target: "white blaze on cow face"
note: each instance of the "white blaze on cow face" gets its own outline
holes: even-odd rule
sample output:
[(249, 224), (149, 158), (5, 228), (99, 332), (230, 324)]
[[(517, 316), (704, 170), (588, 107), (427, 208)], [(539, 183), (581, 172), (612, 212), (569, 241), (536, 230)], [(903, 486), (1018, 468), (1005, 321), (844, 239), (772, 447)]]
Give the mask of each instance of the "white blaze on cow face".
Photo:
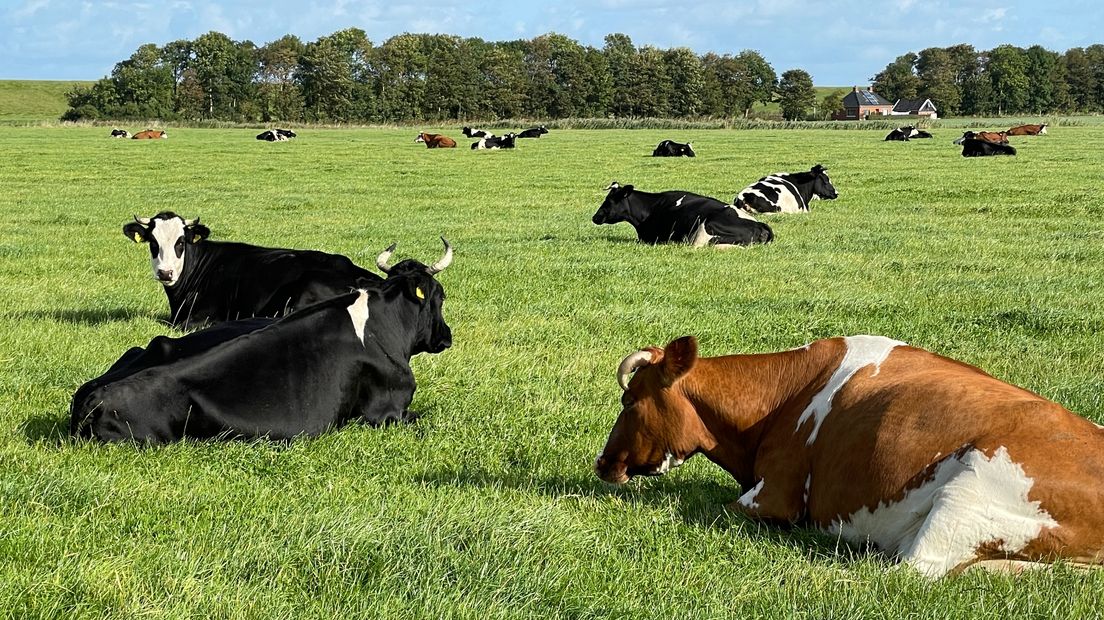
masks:
[(1011, 555), (1020, 552), (1046, 528), (1053, 528), (1059, 525), (1039, 504), (1028, 497), (1034, 482), (1001, 446), (988, 459), (981, 450), (972, 449), (960, 455), (953, 455), (940, 462), (927, 482), (907, 492), (901, 500), (890, 504), (880, 502), (872, 512), (867, 506), (830, 525), (829, 532), (854, 543), (873, 542), (882, 550), (930, 577), (938, 577), (975, 558), (980, 546), (991, 545)]
[(747, 508), (756, 509), (760, 506), (756, 500), (757, 495), (763, 488), (765, 483), (765, 479), (761, 479), (753, 488), (742, 495), (737, 501), (738, 504)]
[(366, 346), (364, 333), (366, 322), (369, 318), (368, 299), (368, 292), (364, 289), (359, 289), (359, 295), (355, 301), (346, 308), (350, 316), (353, 328), (358, 338), (361, 342), (362, 346)]
[(835, 395), (851, 378), (859, 370), (869, 365), (875, 365), (875, 377), (880, 370), (880, 366), (896, 346), (904, 345), (906, 343), (879, 336), (859, 335), (844, 338), (846, 349), (844, 357), (825, 385), (812, 399), (799, 418), (794, 433), (799, 431), (803, 424), (811, 418), (815, 422), (805, 445), (811, 445), (815, 440), (822, 423), (831, 410), (832, 402)]
[(169, 219), (156, 218), (152, 220), (151, 233), (154, 243), (151, 247), (151, 260), (154, 277), (164, 285), (168, 287), (174, 286), (181, 276), (184, 267), (186, 252), (185, 226), (183, 219), (176, 217)]

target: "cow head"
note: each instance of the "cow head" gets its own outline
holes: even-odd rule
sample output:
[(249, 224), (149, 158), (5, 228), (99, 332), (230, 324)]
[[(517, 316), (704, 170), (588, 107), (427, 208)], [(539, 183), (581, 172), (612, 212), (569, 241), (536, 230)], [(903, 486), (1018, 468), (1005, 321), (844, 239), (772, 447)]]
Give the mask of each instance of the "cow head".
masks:
[(692, 404), (681, 388), (680, 381), (694, 366), (698, 357), (697, 340), (688, 336), (671, 341), (663, 350), (651, 346), (625, 357), (618, 369), (618, 381), (623, 390), (621, 411), (605, 445), (595, 462), (595, 473), (604, 481), (620, 485), (638, 475), (661, 475), (681, 464), (701, 448), (704, 427)]
[(953, 144), (957, 145), (961, 145), (965, 140), (974, 138), (976, 134), (972, 131), (965, 131), (961, 137), (953, 141)]
[(433, 277), (449, 266), (453, 258), (453, 247), (442, 237), (445, 248), (443, 256), (432, 265), (427, 266), (413, 259), (405, 259), (393, 265), (387, 264), (397, 244), (393, 244), (377, 257), (377, 267), (388, 276), (386, 282), (398, 287), (404, 296), (419, 307), (416, 330), (412, 352), (440, 353), (452, 345), (451, 329), (443, 318), (443, 303), (446, 297), (443, 287)]
[(814, 183), (812, 189), (812, 196), (819, 199), (832, 200), (838, 197), (837, 191), (832, 184), (825, 168), (821, 165), (817, 163), (810, 171), (814, 178)]
[(695, 157), (696, 155), (692, 147), (692, 143), (688, 143), (684, 145), (680, 145), (680, 154), (689, 157)]
[(149, 243), (154, 278), (167, 287), (172, 287), (177, 283), (184, 269), (188, 246), (200, 242), (209, 236), (210, 230), (199, 222), (199, 218), (192, 220), (186, 220), (172, 212), (162, 212), (151, 218), (140, 218), (134, 215), (134, 221), (124, 225), (122, 233), (136, 243)]
[(1046, 135), (1047, 133), (1047, 124), (1042, 124), (1040, 127), (1038, 134), (1041, 135)]
[(424, 133), (419, 133), (415, 140), (416, 143), (423, 143), (426, 141), (425, 138), (426, 134), (423, 132)]
[(597, 225), (606, 224), (614, 224), (625, 221), (629, 213), (627, 199), (632, 193), (634, 189), (633, 185), (621, 186), (618, 182), (614, 181), (607, 187), (608, 193), (602, 204), (592, 217), (592, 222)]

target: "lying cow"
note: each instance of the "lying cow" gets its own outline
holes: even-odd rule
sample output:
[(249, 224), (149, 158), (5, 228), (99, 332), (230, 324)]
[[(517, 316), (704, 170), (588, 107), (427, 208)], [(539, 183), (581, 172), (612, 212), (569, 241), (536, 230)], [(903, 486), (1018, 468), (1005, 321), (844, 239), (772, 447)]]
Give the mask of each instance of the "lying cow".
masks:
[(473, 129), (469, 127), (465, 126), (462, 130), (463, 136), (470, 138), (478, 138), (493, 137), (494, 134), (484, 130), (478, 129)]
[(519, 138), (540, 138), (541, 135), (549, 133), (548, 131), (543, 125), (525, 130), (516, 135)]
[(382, 281), (379, 276), (356, 265), (345, 256), (309, 250), (276, 249), (232, 242), (207, 241), (211, 230), (197, 220), (186, 220), (172, 212), (162, 212), (151, 218), (137, 218), (123, 226), (123, 233), (134, 243), (149, 243), (153, 275), (163, 286), (169, 302), (171, 323), (175, 328), (256, 316), (273, 317), (347, 291), (367, 281)]
[(128, 131), (123, 129), (112, 129), (110, 136), (113, 138), (124, 138), (122, 139), (130, 138), (130, 135)]
[(415, 143), (425, 143), (426, 147), (430, 149), (437, 148), (454, 148), (458, 145), (452, 138), (439, 134), (434, 134), (422, 132), (416, 138)]
[(953, 144), (959, 145), (963, 144), (966, 140), (974, 139), (997, 144), (1008, 144), (1007, 132), (987, 132), (983, 131), (979, 132), (969, 131), (965, 131), (961, 137), (953, 141)]
[(730, 508), (756, 521), (811, 526), (858, 544), (870, 543), (933, 578), (988, 560), (1104, 562), (1104, 486), (1098, 483), (1104, 468), (1104, 430), (1040, 396), (994, 378), (972, 366), (879, 336), (824, 339), (783, 353), (700, 358), (694, 337), (677, 338), (664, 349), (648, 348), (625, 357), (618, 370), (623, 408), (594, 467), (599, 478), (619, 485), (638, 475), (661, 475), (699, 452), (731, 474), (745, 492)]
[(828, 176), (825, 168), (818, 163), (807, 172), (789, 173), (780, 172), (762, 178), (757, 182), (741, 190), (734, 199), (734, 205), (752, 212), (763, 213), (775, 212), (788, 213), (809, 212), (811, 200), (820, 199), (831, 200), (836, 199), (838, 195)]
[(684, 144), (675, 142), (671, 140), (664, 140), (657, 145), (652, 154), (653, 157), (676, 157), (680, 156), (695, 157), (696, 155), (692, 147), (692, 143), (688, 143)]
[(640, 241), (651, 244), (688, 243), (694, 247), (715, 246), (721, 248), (771, 242), (774, 234), (767, 225), (757, 222), (748, 214), (716, 199), (684, 191), (672, 191), (652, 193), (638, 191), (631, 185), (622, 186), (613, 181), (604, 201), (592, 218), (592, 222), (597, 225), (629, 222), (635, 229)]
[(277, 129), (273, 129), (271, 130), (267, 130), (257, 135), (255, 139), (272, 142), (277, 141), (286, 141), (297, 136), (297, 134), (291, 130)]
[(139, 140), (146, 139), (167, 139), (168, 137), (167, 133), (162, 130), (154, 130), (149, 129), (136, 133), (130, 138)]
[(912, 139), (932, 138), (932, 134), (926, 131), (920, 130), (912, 126), (905, 126), (894, 129), (886, 136), (884, 141), (908, 141)]
[(1035, 124), (1033, 125), (1023, 125), (1011, 128), (1007, 132), (1008, 135), (1020, 136), (1021, 135), (1047, 135), (1047, 124)]
[(1016, 155), (1016, 149), (1008, 144), (995, 143), (983, 140), (970, 138), (961, 142), (963, 147), (962, 154), (963, 157), (972, 157), (1002, 155)]
[(482, 138), (477, 142), (471, 145), (471, 150), (486, 150), (509, 149), (515, 148), (515, 143), (517, 135), (514, 133), (509, 133), (500, 137), (492, 135)]
[(430, 267), (409, 259), (389, 268), (389, 278), (373, 290), (360, 289), (331, 298), (278, 319), (256, 319), (231, 322), (179, 338), (155, 337), (145, 349), (130, 349), (107, 373), (77, 389), (70, 406), (70, 432), (73, 436), (108, 441), (169, 442), (189, 438), (259, 438), (284, 439), (316, 435), (354, 420), (375, 425), (410, 421), (415, 417), (408, 410), (417, 384), (408, 362), (413, 354), (438, 353), (451, 346), (451, 331), (441, 314), (445, 292), (432, 276), (447, 267), (452, 255), (449, 249), (445, 258)]

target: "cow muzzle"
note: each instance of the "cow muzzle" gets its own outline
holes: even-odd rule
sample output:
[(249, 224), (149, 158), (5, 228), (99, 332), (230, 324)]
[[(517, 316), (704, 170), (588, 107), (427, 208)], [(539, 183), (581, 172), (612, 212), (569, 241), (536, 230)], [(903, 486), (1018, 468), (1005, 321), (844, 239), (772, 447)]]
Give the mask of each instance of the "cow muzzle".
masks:
[(627, 483), (632, 477), (628, 475), (626, 463), (620, 462), (614, 462), (600, 454), (596, 459), (594, 466), (595, 475), (608, 484), (621, 485)]
[(164, 284), (169, 284), (174, 283), (173, 272), (172, 270), (167, 270), (157, 269), (155, 272), (155, 278), (160, 282)]

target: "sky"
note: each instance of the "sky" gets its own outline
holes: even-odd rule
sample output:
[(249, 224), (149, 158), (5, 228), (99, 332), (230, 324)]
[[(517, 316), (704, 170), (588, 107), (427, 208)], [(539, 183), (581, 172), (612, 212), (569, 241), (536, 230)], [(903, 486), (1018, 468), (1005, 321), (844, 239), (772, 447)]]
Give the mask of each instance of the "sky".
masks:
[(495, 41), (531, 38), (549, 32), (563, 33), (585, 45), (601, 47), (606, 33), (627, 33), (635, 44), (665, 48), (685, 46), (697, 52), (736, 53), (748, 48), (759, 51), (779, 74), (794, 67), (807, 70), (819, 86), (863, 85), (897, 56), (929, 47), (969, 43), (982, 50), (1009, 43), (1026, 47), (1037, 43), (1056, 52), (1103, 42), (1104, 19), (1097, 0), (881, 0), (718, 0), (561, 0), (547, 3), (497, 0), (434, 0), (414, 3), (403, 0), (109, 0), (0, 0), (0, 79), (99, 79), (143, 44), (193, 38), (212, 30), (260, 45), (291, 33), (306, 41), (349, 27), (361, 27), (375, 44), (402, 32), (446, 33)]

